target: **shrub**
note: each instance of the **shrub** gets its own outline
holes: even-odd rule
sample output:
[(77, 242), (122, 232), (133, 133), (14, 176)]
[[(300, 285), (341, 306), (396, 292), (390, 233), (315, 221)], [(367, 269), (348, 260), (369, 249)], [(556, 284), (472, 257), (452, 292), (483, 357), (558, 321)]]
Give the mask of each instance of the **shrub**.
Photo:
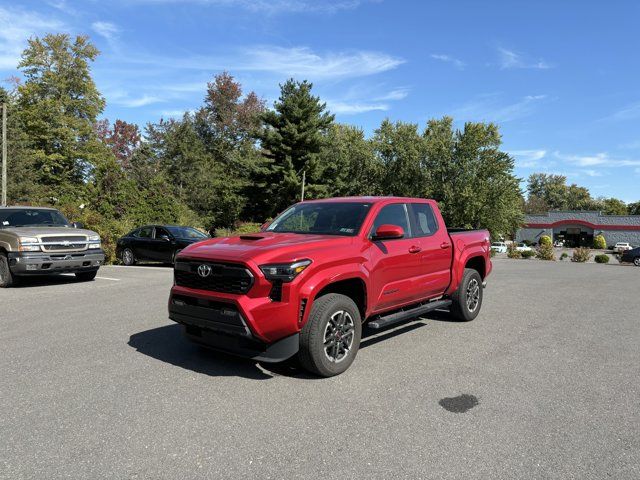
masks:
[[(554, 250), (552, 245), (548, 244), (541, 244), (536, 253), (536, 257), (542, 260), (553, 261), (555, 260)], [(568, 254), (563, 253), (565, 259)]]
[(544, 235), (540, 237), (539, 242), (540, 245), (547, 245), (552, 246), (552, 241), (551, 237), (547, 235)]
[(522, 257), (522, 258), (527, 259), (534, 257), (536, 254), (535, 250), (528, 250), (520, 252)]
[(489, 250), (490, 256), (491, 258), (495, 257), (496, 253), (497, 252), (493, 249), (491, 249)]
[(568, 258), (568, 254), (565, 252), (563, 252), (560, 257), (560, 260), (565, 260), (563, 259)]
[(517, 259), (521, 258), (521, 252), (518, 251), (515, 244), (512, 243), (507, 246), (507, 254), (508, 258)]
[(249, 222), (239, 222), (234, 225), (234, 228), (230, 229), (222, 228), (215, 229), (216, 237), (224, 237), (247, 234), (255, 233), (260, 231), (261, 224), (257, 223)]
[(608, 263), (609, 261), (609, 256), (605, 254), (599, 254), (595, 256), (594, 259), (596, 263)]
[(601, 234), (594, 237), (593, 244), (593, 248), (596, 249), (606, 249), (607, 247), (606, 241), (603, 235), (602, 236)]
[(572, 260), (574, 262), (583, 263), (588, 261), (591, 257), (590, 249), (585, 247), (580, 247), (575, 249), (573, 253)]

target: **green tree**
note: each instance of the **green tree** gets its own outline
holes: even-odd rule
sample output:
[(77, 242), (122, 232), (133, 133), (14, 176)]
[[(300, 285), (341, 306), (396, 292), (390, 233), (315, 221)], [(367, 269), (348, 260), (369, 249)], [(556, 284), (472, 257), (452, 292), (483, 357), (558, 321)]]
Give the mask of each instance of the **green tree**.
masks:
[(627, 205), (629, 213), (629, 215), (640, 215), (640, 201), (638, 202), (630, 203)]
[(313, 195), (316, 185), (322, 174), (322, 167), (317, 163), (323, 143), (323, 139), (334, 119), (333, 115), (326, 111), (326, 104), (311, 93), (312, 84), (306, 81), (300, 82), (291, 79), (280, 86), (281, 90), (280, 97), (274, 104), (274, 110), (268, 110), (262, 115), (263, 127), (258, 135), (265, 158), (270, 162), (264, 183), (266, 199), (264, 210), (266, 215), (273, 215), (295, 201), (299, 196), (302, 174), (306, 172), (309, 193)]
[(371, 142), (367, 141), (361, 128), (348, 125), (334, 123), (329, 129), (323, 143), (319, 158), (319, 164), (322, 169), (321, 178), (316, 194), (324, 197), (362, 195), (376, 195), (384, 193), (380, 184), (380, 177), (382, 170), (380, 162), (375, 157)]
[(596, 204), (598, 210), (607, 215), (628, 215), (628, 209), (626, 203), (618, 199), (614, 198), (598, 198)]
[(471, 228), (488, 228), (493, 234), (512, 233), (522, 222), (522, 197), (519, 185), (520, 180), (513, 175), (514, 161), (507, 153), (500, 150), (501, 138), (497, 125), (491, 124), (466, 122), (463, 130), (453, 131), (453, 120), (448, 117), (429, 121), (424, 136), (426, 143), (427, 156), (426, 167), (430, 174), (430, 193), (439, 203), (448, 225)]
[(551, 210), (562, 210), (567, 209), (567, 200), (568, 194), (566, 182), (566, 177), (562, 175), (549, 174), (543, 173), (534, 173), (529, 176), (527, 189), (529, 198), (536, 197), (543, 200)]
[(44, 195), (53, 202), (66, 196), (76, 197), (85, 180), (91, 175), (94, 166), (104, 159), (104, 151), (93, 127), (105, 104), (91, 77), (90, 64), (98, 54), (98, 50), (91, 44), (86, 36), (77, 36), (73, 42), (68, 34), (49, 34), (41, 39), (37, 37), (30, 39), (19, 64), (25, 80), (18, 88), (18, 109), (25, 132), (29, 139), (30, 154), (35, 162), (38, 183), (44, 187)]
[(375, 132), (372, 143), (375, 154), (382, 168), (380, 184), (384, 194), (403, 196), (426, 197), (429, 192), (428, 186), (429, 182), (427, 172), (424, 168), (426, 157), (426, 145), (424, 139), (418, 132), (418, 126), (415, 124), (400, 122), (393, 123), (386, 118)]

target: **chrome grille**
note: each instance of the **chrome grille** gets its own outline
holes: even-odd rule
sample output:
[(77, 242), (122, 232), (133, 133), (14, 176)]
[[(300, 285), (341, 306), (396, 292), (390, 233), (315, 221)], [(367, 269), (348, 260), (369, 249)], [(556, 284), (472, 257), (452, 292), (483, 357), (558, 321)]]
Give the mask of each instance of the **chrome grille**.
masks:
[(49, 252), (83, 251), (87, 249), (87, 237), (78, 235), (74, 236), (67, 235), (65, 236), (49, 236), (41, 237), (42, 251)]

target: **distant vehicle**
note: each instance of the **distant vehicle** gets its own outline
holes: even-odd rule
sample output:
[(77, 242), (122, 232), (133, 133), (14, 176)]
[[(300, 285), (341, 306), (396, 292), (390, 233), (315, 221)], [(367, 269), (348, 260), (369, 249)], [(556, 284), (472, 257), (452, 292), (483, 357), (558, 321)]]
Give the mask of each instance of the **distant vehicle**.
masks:
[(565, 247), (564, 246), (564, 241), (558, 240), (554, 242), (553, 246), (559, 248)]
[(628, 242), (619, 242), (617, 243), (616, 243), (613, 249), (615, 252), (622, 253), (633, 248)]
[(22, 276), (47, 275), (65, 273), (74, 273), (79, 280), (88, 281), (93, 280), (104, 261), (105, 256), (101, 246), (100, 236), (94, 231), (83, 229), (81, 224), (69, 222), (58, 210), (52, 208), (19, 206), (21, 207), (0, 207), (0, 287), (9, 287), (16, 283)]
[(211, 237), (194, 228), (186, 226), (162, 225), (148, 225), (136, 229), (117, 240), (116, 256), (123, 264), (128, 266), (147, 261), (167, 263), (173, 263), (177, 253), (187, 246)]
[(620, 261), (624, 263), (632, 263), (636, 266), (640, 267), (640, 247), (630, 249), (626, 250), (623, 254)]
[(516, 247), (516, 249), (518, 252), (533, 251), (533, 248), (524, 243), (519, 243)]
[(493, 242), (491, 245), (491, 250), (497, 253), (506, 253), (507, 251), (507, 246), (505, 242)]

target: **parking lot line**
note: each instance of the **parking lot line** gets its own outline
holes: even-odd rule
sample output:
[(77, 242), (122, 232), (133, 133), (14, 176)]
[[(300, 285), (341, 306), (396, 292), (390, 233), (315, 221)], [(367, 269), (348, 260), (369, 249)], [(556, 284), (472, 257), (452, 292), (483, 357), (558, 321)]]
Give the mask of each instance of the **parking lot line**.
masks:
[(97, 276), (94, 278), (98, 279), (114, 281), (119, 281), (122, 279), (107, 277)]
[(136, 269), (153, 270), (173, 270), (173, 267), (157, 266), (138, 266), (134, 265), (130, 266), (120, 265), (105, 265), (105, 267), (114, 268)]

